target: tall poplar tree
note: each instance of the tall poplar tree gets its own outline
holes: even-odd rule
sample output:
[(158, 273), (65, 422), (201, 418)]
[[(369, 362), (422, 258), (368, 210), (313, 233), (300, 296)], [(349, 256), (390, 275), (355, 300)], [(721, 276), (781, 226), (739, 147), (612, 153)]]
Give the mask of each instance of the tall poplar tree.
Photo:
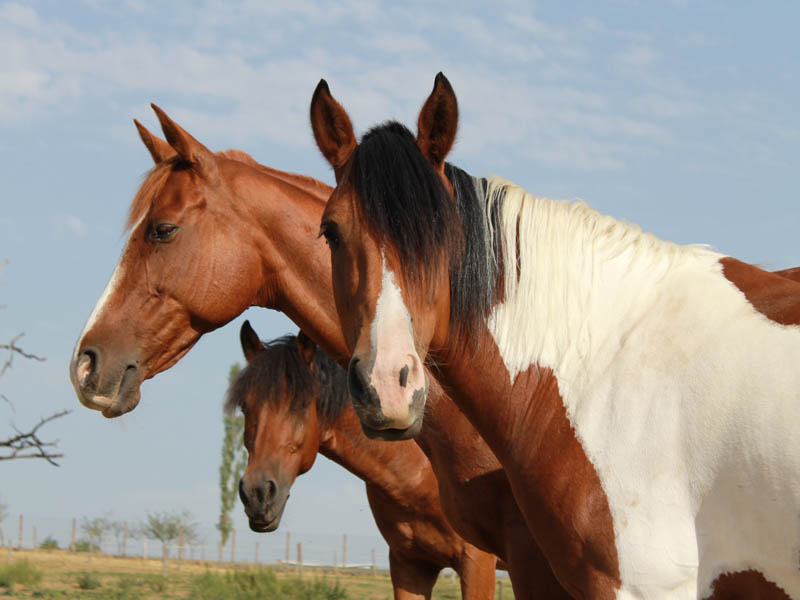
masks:
[[(243, 414), (224, 414), (224, 434), (221, 453), (220, 476), (220, 517), (216, 526), (220, 533), (221, 539), (221, 547), (224, 547), (233, 528), (231, 513), (235, 505), (238, 494), (239, 481), (247, 464), (247, 454), (243, 444), (244, 420)], [(229, 374), (229, 385), (235, 378), (241, 369), (240, 364), (236, 363), (231, 366)]]

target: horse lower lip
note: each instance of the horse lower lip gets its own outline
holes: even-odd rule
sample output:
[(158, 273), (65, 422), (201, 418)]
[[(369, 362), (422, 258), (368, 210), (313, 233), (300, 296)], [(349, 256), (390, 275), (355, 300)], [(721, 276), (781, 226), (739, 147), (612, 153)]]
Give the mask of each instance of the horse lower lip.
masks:
[(251, 528), (255, 531), (264, 532), (268, 531), (271, 526), (275, 523), (275, 519), (268, 521), (254, 520), (250, 520), (249, 524)]
[(400, 441), (415, 438), (421, 429), (421, 423), (416, 422), (406, 429), (384, 428), (378, 429), (367, 426), (362, 423), (362, 428), (366, 436), (372, 439), (380, 439), (386, 441)]

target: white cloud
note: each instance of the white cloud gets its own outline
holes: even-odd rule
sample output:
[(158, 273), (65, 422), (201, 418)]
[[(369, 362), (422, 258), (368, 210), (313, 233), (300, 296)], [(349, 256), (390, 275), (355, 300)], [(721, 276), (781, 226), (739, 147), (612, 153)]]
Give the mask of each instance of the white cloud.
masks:
[[(146, 0), (135, 0), (135, 6), (116, 5), (105, 26), (81, 30), (17, 4), (5, 4), (0, 10), (0, 55), (8, 58), (0, 67), (0, 125), (13, 126), (66, 114), (85, 101), (110, 101), (123, 106), (142, 106), (139, 118), (146, 117), (146, 103), (153, 100), (199, 136), (212, 136), (226, 146), (246, 146), (253, 138), (305, 149), (312, 144), (307, 122), (307, 103), (319, 77), (326, 77), (333, 91), (351, 113), (357, 133), (386, 118), (398, 118), (411, 125), (437, 71), (442, 70), (452, 79), (463, 111), (458, 151), (467, 155), (501, 151), (513, 143), (534, 145), (541, 149), (523, 153), (547, 164), (579, 169), (620, 169), (629, 159), (657, 146), (675, 143), (664, 122), (697, 117), (706, 99), (686, 85), (679, 75), (661, 67), (665, 61), (648, 32), (609, 28), (598, 19), (583, 18), (571, 26), (553, 26), (514, 7), (493, 20), (472, 11), (454, 14), (440, 7), (419, 4), (378, 6), (358, 0), (332, 5), (312, 1), (264, 3), (255, 1), (235, 3), (209, 0), (194, 12), (195, 30), (167, 36), (135, 26), (137, 14), (155, 11), (157, 5)], [(182, 15), (179, 9), (156, 11), (167, 26)], [(115, 24), (128, 14), (133, 24), (122, 30)], [(610, 48), (598, 57), (592, 50), (602, 44)], [(99, 5), (99, 17), (111, 8)]]
[(78, 237), (82, 237), (86, 235), (88, 230), (87, 227), (81, 219), (73, 215), (57, 215), (52, 218), (53, 229), (56, 235), (60, 237), (66, 234)]
[(39, 25), (39, 19), (37, 13), (33, 8), (13, 2), (8, 2), (0, 6), (0, 20), (9, 22), (14, 25), (29, 29), (33, 29)]
[(637, 68), (651, 65), (656, 58), (656, 54), (652, 48), (640, 45), (636, 45), (628, 48), (617, 55), (617, 60), (624, 65)]

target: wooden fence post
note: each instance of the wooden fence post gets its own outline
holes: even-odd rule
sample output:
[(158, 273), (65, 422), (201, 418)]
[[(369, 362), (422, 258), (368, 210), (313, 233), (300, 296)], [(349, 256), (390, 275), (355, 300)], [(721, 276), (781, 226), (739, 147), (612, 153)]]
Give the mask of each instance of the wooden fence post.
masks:
[(503, 584), (502, 579), (498, 578), (497, 583), (498, 590), (497, 593), (497, 597), (496, 595), (497, 600), (502, 600), (503, 594)]
[(346, 568), (347, 558), (346, 560), (347, 542), (347, 535), (343, 533), (342, 546), (342, 569)]
[(179, 528), (178, 545), (178, 565), (177, 570), (180, 571), (182, 564), (184, 540), (184, 535), (183, 528)]
[(297, 571), (300, 576), (302, 576), (303, 570), (302, 547), (302, 543), (298, 541), (297, 548)]
[(76, 523), (76, 519), (74, 518), (73, 517), (72, 522), (70, 540), (70, 548), (71, 552), (75, 553), (75, 537)]
[(372, 575), (376, 577), (376, 557), (375, 550), (374, 547), (371, 551), (372, 565)]
[(126, 556), (127, 544), (127, 540), (129, 532), (126, 520), (123, 524), (123, 528), (122, 551), (122, 555), (124, 559)]
[(166, 576), (167, 572), (167, 561), (168, 549), (166, 543), (162, 540), (162, 576)]
[(290, 556), (290, 532), (287, 531), (286, 535), (285, 556), (284, 570), (288, 573), (289, 568)]
[(23, 516), (21, 513), (19, 517), (18, 539), (18, 543), (17, 547), (19, 551), (22, 549), (23, 537)]

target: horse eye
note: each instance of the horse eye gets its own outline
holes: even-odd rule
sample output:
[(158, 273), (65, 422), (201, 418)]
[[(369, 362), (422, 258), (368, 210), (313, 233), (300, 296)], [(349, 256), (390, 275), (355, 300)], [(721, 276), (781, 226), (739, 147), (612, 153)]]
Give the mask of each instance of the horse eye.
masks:
[(151, 241), (164, 242), (169, 240), (179, 228), (178, 226), (166, 223), (161, 223), (152, 228), (149, 236)]
[(341, 240), (339, 235), (338, 228), (335, 223), (325, 223), (322, 227), (321, 233), (324, 237), (331, 250), (336, 250), (341, 245)]

